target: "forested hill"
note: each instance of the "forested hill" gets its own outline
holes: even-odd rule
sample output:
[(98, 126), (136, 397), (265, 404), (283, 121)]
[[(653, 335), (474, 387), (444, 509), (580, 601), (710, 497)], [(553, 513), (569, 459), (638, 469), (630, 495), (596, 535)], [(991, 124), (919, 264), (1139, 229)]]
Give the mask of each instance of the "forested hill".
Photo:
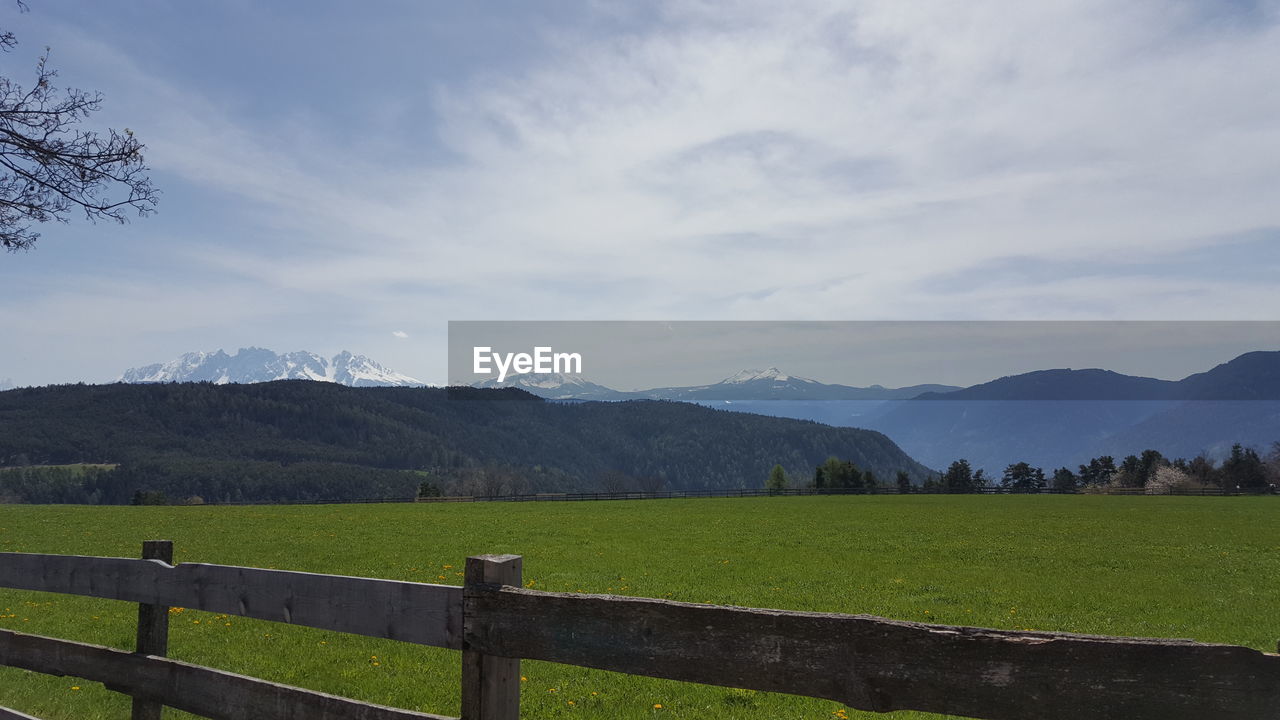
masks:
[(516, 390), (451, 390), (424, 388), (354, 388), (314, 381), (281, 381), (248, 385), (177, 384), (56, 386), (0, 391), (0, 466), (25, 467), (86, 463), (119, 465), (115, 469), (70, 473), (50, 486), (49, 473), (0, 471), (0, 496), (11, 500), (125, 503), (138, 491), (164, 492), (171, 501), (198, 495), (208, 501), (337, 499), (411, 495), (425, 479), (447, 492), (478, 494), (606, 489), (700, 489), (760, 487), (776, 462), (800, 480), (808, 480), (816, 466), (832, 454), (851, 461), (888, 482), (902, 469), (919, 482), (928, 472), (881, 433), (794, 420), (720, 411), (676, 402), (550, 403)]

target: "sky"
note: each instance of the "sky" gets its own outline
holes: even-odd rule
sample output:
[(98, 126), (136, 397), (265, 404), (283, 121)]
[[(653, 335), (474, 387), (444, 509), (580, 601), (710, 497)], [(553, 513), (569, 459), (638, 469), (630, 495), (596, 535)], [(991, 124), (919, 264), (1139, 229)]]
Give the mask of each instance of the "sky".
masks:
[(0, 5), (0, 28), (14, 31), (21, 45), (0, 58), (0, 74), (26, 85), (45, 45), (61, 85), (101, 91), (105, 104), (86, 126), (128, 128), (144, 143), (153, 181), (163, 192), (156, 215), (126, 224), (45, 224), (34, 250), (0, 256), (0, 378), (20, 385), (113, 380), (126, 368), (173, 359), (184, 352), (247, 347), (365, 354), (398, 371), (435, 383), (445, 379), (447, 322), (484, 320), (1280, 320), (1280, 112), (1280, 2), (786, 2), (249, 2), (28, 0), (29, 13)]

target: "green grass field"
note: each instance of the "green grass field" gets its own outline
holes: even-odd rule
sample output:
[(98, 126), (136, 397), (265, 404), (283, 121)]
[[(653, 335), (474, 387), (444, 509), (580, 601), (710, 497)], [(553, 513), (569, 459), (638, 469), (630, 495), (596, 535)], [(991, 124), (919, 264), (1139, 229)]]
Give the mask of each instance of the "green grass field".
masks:
[[(0, 550), (137, 557), (142, 539), (174, 539), (179, 560), (460, 584), (464, 557), (482, 553), (522, 553), (525, 579), (536, 589), (599, 592), (743, 606), (858, 613), (925, 622), (1152, 637), (1183, 637), (1276, 651), (1280, 626), (1280, 498), (1042, 496), (815, 497), (568, 503), (233, 507), (124, 507), (0, 506)], [(187, 610), (172, 616), (171, 655), (179, 659), (399, 707), (456, 715), (459, 711), (460, 654), (448, 651)], [(526, 660), (522, 704), (525, 718), (833, 718), (842, 706), (828, 701), (647, 679)], [(0, 627), (132, 649), (136, 606), (112, 601), (0, 590)], [(0, 668), (0, 703), (47, 719), (127, 717), (128, 699), (90, 683)], [(899, 718), (938, 717), (900, 712)], [(849, 711), (848, 717), (881, 717)]]

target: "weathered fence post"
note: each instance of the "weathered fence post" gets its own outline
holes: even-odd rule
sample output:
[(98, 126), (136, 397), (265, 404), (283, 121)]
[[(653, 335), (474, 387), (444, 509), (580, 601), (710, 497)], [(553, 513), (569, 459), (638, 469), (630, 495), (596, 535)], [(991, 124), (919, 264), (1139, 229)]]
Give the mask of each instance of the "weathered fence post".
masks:
[[(169, 620), (169, 610), (167, 606), (139, 603), (136, 653), (163, 657), (167, 655)], [(160, 560), (171, 565), (173, 561), (173, 542), (168, 540), (143, 541), (142, 558)], [(160, 720), (164, 706), (157, 702), (135, 698), (132, 704), (131, 720)]]
[[(464, 641), (462, 675), (462, 720), (519, 720), (520, 671), (520, 660), (484, 654), (469, 649)], [(476, 585), (507, 585), (519, 587), (522, 582), (522, 557), (517, 555), (483, 555), (467, 557), (464, 576), (464, 599)], [(464, 628), (471, 621), (464, 610)]]

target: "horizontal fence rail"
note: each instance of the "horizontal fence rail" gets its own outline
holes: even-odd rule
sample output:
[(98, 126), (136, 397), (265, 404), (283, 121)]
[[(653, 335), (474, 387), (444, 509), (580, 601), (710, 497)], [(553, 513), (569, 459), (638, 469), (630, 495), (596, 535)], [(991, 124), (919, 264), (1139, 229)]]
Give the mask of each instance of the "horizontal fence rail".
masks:
[(68, 675), (102, 683), (112, 689), (216, 720), (238, 720), (245, 718), (269, 720), (452, 720), (443, 716), (370, 704), (319, 692), (291, 687), (259, 679), (158, 657), (133, 653), (89, 644), (0, 630), (0, 664), (52, 675)]
[(1249, 719), (1280, 717), (1280, 657), (1245, 648), (1180, 640), (1128, 639), (1060, 633), (1019, 632), (901, 622), (875, 617), (736, 608), (612, 596), (541, 592), (510, 587), (474, 586), (467, 590), (464, 633), (467, 645), (495, 655), (536, 659), (661, 678), (824, 698), (869, 711), (918, 710), (983, 718), (1074, 720), (1081, 718)]
[(148, 604), (174, 606), (461, 650), (462, 589), (456, 586), (195, 563), (172, 565), (156, 560), (16, 553), (0, 553), (0, 587), (88, 596)]
[[(653, 599), (536, 591), (522, 588), (520, 556), (468, 557), (463, 588), (204, 564), (172, 565), (156, 560), (0, 553), (0, 586), (200, 609), (462, 650), (462, 713), (465, 720), (514, 720), (519, 717), (520, 659), (541, 660), (660, 678), (829, 699), (868, 711), (917, 710), (993, 720), (1110, 720), (1253, 720), (1280, 719), (1280, 656), (1248, 648), (1180, 640), (1125, 638), (1044, 632), (1022, 632), (913, 623), (867, 616), (714, 606)], [(440, 716), (376, 706), (160, 657), (0, 630), (0, 664), (94, 680), (139, 699), (222, 720), (291, 718), (391, 720)]]

